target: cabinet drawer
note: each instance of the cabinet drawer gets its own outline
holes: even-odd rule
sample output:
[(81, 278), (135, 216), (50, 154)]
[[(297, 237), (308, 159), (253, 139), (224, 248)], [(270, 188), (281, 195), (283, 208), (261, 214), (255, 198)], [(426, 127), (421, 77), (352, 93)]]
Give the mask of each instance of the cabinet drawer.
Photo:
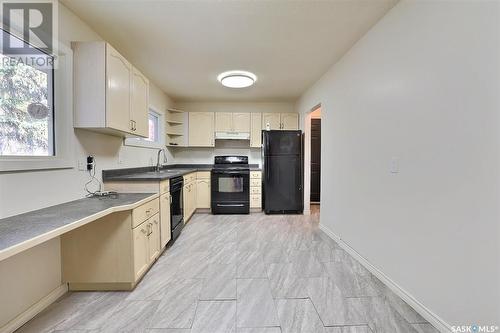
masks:
[(210, 177), (210, 171), (200, 171), (198, 172), (197, 173), (197, 179), (210, 179), (211, 175)]
[(137, 208), (132, 211), (132, 228), (134, 228), (138, 226), (143, 222), (151, 217), (155, 214), (159, 212), (159, 198), (152, 200)]
[(261, 187), (250, 187), (250, 193), (251, 195), (256, 194), (260, 195), (261, 193)]
[(260, 179), (262, 178), (262, 174), (261, 171), (251, 171), (250, 174), (250, 178), (255, 179)]
[(259, 194), (251, 194), (250, 197), (250, 208), (260, 208), (261, 206), (261, 195)]
[(255, 178), (251, 178), (250, 181), (250, 186), (253, 187), (261, 187), (261, 179)]
[(160, 184), (160, 192), (159, 190), (160, 194), (161, 194), (169, 192), (169, 180), (167, 179), (168, 180), (161, 181)]

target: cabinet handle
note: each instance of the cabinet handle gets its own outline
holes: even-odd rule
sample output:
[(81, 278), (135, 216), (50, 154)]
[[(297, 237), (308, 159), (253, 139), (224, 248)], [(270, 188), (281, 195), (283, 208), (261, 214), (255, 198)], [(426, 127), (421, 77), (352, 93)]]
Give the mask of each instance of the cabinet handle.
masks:
[(156, 220), (153, 221), (155, 222), (153, 223), (158, 224), (158, 221)]
[(146, 210), (146, 214), (149, 215), (151, 214), (151, 209), (147, 209), (149, 210)]

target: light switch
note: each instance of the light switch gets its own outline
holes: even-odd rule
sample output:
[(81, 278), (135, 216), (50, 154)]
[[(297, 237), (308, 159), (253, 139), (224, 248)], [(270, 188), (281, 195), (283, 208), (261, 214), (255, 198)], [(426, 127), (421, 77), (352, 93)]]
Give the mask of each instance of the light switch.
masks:
[(86, 161), (79, 160), (78, 163), (78, 165), (77, 166), (79, 171), (85, 171), (86, 169)]
[(390, 173), (395, 174), (399, 173), (399, 158), (395, 157), (393, 157), (391, 158), (390, 167)]

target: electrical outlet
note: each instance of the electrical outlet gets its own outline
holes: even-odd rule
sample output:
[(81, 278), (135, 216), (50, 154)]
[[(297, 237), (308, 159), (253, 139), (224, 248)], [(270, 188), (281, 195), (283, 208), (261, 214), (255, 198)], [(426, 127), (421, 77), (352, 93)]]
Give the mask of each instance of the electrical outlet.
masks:
[(393, 157), (391, 158), (390, 167), (390, 173), (395, 174), (399, 173), (399, 158), (395, 157)]
[(94, 168), (94, 157), (92, 155), (88, 155), (90, 156), (87, 156), (87, 170), (90, 171)]

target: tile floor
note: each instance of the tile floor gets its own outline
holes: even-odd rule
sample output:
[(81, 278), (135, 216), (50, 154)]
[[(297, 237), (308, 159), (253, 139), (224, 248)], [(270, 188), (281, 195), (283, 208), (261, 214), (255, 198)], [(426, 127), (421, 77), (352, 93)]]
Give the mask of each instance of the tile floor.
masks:
[(17, 332), (90, 332), (213, 333), (224, 332), (255, 333), (434, 333), (435, 329), (352, 258), (318, 228), (319, 210), (314, 208), (312, 216), (267, 216), (262, 214), (218, 216), (199, 214), (194, 216), (174, 245), (165, 251), (133, 292), (70, 292), (21, 328)]

